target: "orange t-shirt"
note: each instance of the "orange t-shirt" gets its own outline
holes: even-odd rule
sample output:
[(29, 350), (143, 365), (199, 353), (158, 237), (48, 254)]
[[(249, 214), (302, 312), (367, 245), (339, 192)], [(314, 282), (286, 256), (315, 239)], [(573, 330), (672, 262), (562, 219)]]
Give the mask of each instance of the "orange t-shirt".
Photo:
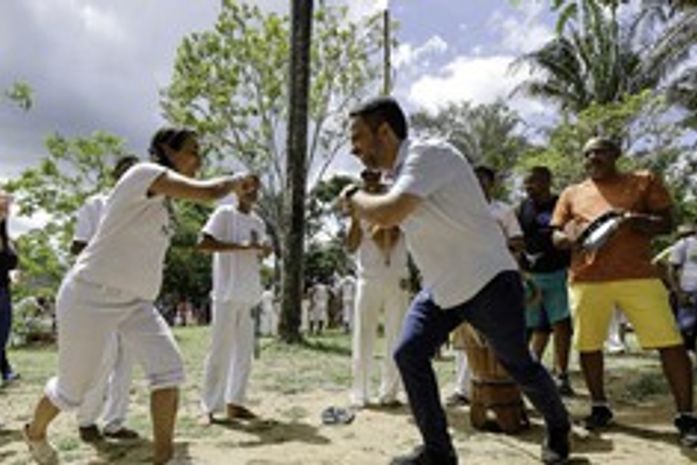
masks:
[[(565, 189), (561, 195), (554, 211), (551, 224), (556, 227), (562, 228), (571, 221), (575, 221), (580, 227), (584, 227), (602, 214), (612, 209), (621, 209), (637, 213), (655, 213), (662, 212), (671, 207), (672, 201), (669, 193), (660, 179), (649, 171), (639, 171), (632, 173), (623, 173), (617, 178), (610, 181), (598, 182), (589, 179)], [(657, 271), (651, 262), (650, 244), (651, 237), (622, 225), (609, 239), (603, 247), (595, 252), (573, 251), (569, 279), (573, 282), (594, 282), (658, 277)]]

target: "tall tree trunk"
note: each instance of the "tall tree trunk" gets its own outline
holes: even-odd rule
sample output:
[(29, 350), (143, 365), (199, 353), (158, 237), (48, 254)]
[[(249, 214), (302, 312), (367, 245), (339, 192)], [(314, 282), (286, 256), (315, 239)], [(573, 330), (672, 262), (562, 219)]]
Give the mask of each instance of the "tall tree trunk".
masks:
[(301, 340), (300, 330), (303, 287), (303, 263), (304, 247), (306, 172), (308, 116), (308, 97), (310, 74), (310, 54), (312, 23), (313, 0), (291, 0), (292, 33), (291, 39), (290, 82), (290, 97), (287, 148), (287, 184), (284, 199), (284, 219), (286, 234), (283, 255), (283, 287), (282, 310), (279, 332), (281, 339), (287, 342), (296, 342)]

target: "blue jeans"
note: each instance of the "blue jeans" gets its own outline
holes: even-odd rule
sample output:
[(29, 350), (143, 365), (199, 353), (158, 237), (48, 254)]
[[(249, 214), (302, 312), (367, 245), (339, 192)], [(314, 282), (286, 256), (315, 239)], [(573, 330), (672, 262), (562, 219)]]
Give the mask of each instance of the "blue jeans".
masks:
[(12, 320), (12, 311), (11, 298), (9, 286), (4, 286), (0, 285), (0, 372), (4, 381), (12, 372), (12, 369), (7, 358), (6, 349), (8, 345), (10, 336)]
[(514, 271), (505, 271), (495, 277), (470, 300), (449, 309), (443, 309), (436, 305), (428, 291), (423, 291), (415, 297), (406, 317), (400, 341), (393, 355), (402, 377), (412, 411), (426, 447), (435, 454), (446, 454), (453, 450), (444, 411), (440, 400), (438, 387), (431, 361), (439, 347), (447, 340), (449, 333), (464, 321), (468, 322), (486, 338), (499, 360), (543, 417), (549, 429), (568, 429), (570, 425), (568, 415), (552, 379), (544, 367), (531, 356), (526, 340), (524, 296), (520, 275)]

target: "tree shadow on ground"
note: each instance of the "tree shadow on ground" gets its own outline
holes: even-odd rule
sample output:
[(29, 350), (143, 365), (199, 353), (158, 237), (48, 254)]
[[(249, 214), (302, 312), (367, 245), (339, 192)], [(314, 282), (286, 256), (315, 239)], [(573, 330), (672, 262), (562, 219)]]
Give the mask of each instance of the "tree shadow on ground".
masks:
[[(104, 440), (91, 444), (97, 453), (98, 457), (88, 461), (87, 465), (103, 465), (120, 464), (124, 465), (143, 464), (148, 464), (152, 463), (153, 451), (153, 445), (151, 441), (146, 439), (135, 439), (137, 440), (119, 441), (108, 441)], [(189, 447), (189, 442), (180, 442), (175, 440), (175, 451), (173, 463), (177, 465), (187, 465), (194, 463), (188, 451)]]
[(211, 427), (221, 427), (233, 431), (240, 432), (256, 437), (253, 439), (247, 439), (239, 441), (227, 441), (220, 446), (229, 445), (235, 447), (257, 447), (266, 445), (287, 443), (290, 442), (299, 442), (317, 445), (324, 445), (332, 443), (329, 439), (319, 433), (319, 428), (309, 424), (295, 421), (287, 422), (276, 420), (262, 420), (260, 421), (245, 422), (233, 421), (216, 421)]

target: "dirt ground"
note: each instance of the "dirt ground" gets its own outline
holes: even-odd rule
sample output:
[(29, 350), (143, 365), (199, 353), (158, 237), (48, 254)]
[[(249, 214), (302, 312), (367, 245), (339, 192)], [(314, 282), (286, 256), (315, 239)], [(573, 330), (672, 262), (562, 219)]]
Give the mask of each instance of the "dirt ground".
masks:
[[(203, 331), (198, 329), (180, 340), (186, 353), (188, 346), (189, 382), (184, 388), (177, 430), (177, 464), (218, 465), (386, 465), (394, 455), (408, 451), (420, 442), (407, 406), (391, 410), (370, 408), (359, 411), (354, 422), (348, 425), (322, 425), (321, 413), (327, 406), (346, 406), (347, 367), (350, 361), (344, 340), (337, 347), (327, 343), (297, 351), (275, 346), (265, 351), (256, 364), (250, 387), (250, 406), (266, 420), (250, 424), (214, 425), (205, 427), (198, 424), (198, 383)], [(630, 354), (607, 359), (607, 382), (616, 415), (616, 425), (602, 434), (590, 434), (578, 426), (573, 429), (573, 464), (650, 464), (673, 465), (697, 462), (697, 452), (680, 448), (671, 421), (674, 410), (655, 355)], [(532, 414), (532, 429), (514, 436), (476, 431), (470, 427), (468, 407), (448, 409), (452, 432), (461, 464), (493, 465), (506, 464), (537, 464), (543, 431), (539, 417)], [(31, 463), (18, 432), (55, 361), (51, 349), (38, 352), (18, 352), (14, 355), (24, 364), (23, 381), (0, 391), (0, 465), (16, 465)], [(61, 462), (92, 465), (148, 463), (151, 443), (146, 439), (128, 443), (104, 442), (95, 447), (81, 443), (77, 436), (74, 415), (61, 415), (51, 429), (52, 439), (60, 451)], [(140, 381), (134, 385), (129, 423), (146, 438), (150, 437), (146, 391)], [(577, 370), (572, 374), (577, 395), (566, 403), (575, 419), (580, 419), (589, 407), (586, 394)], [(438, 371), (444, 387), (442, 393), (448, 395), (452, 360), (446, 355), (446, 360), (438, 362)]]

